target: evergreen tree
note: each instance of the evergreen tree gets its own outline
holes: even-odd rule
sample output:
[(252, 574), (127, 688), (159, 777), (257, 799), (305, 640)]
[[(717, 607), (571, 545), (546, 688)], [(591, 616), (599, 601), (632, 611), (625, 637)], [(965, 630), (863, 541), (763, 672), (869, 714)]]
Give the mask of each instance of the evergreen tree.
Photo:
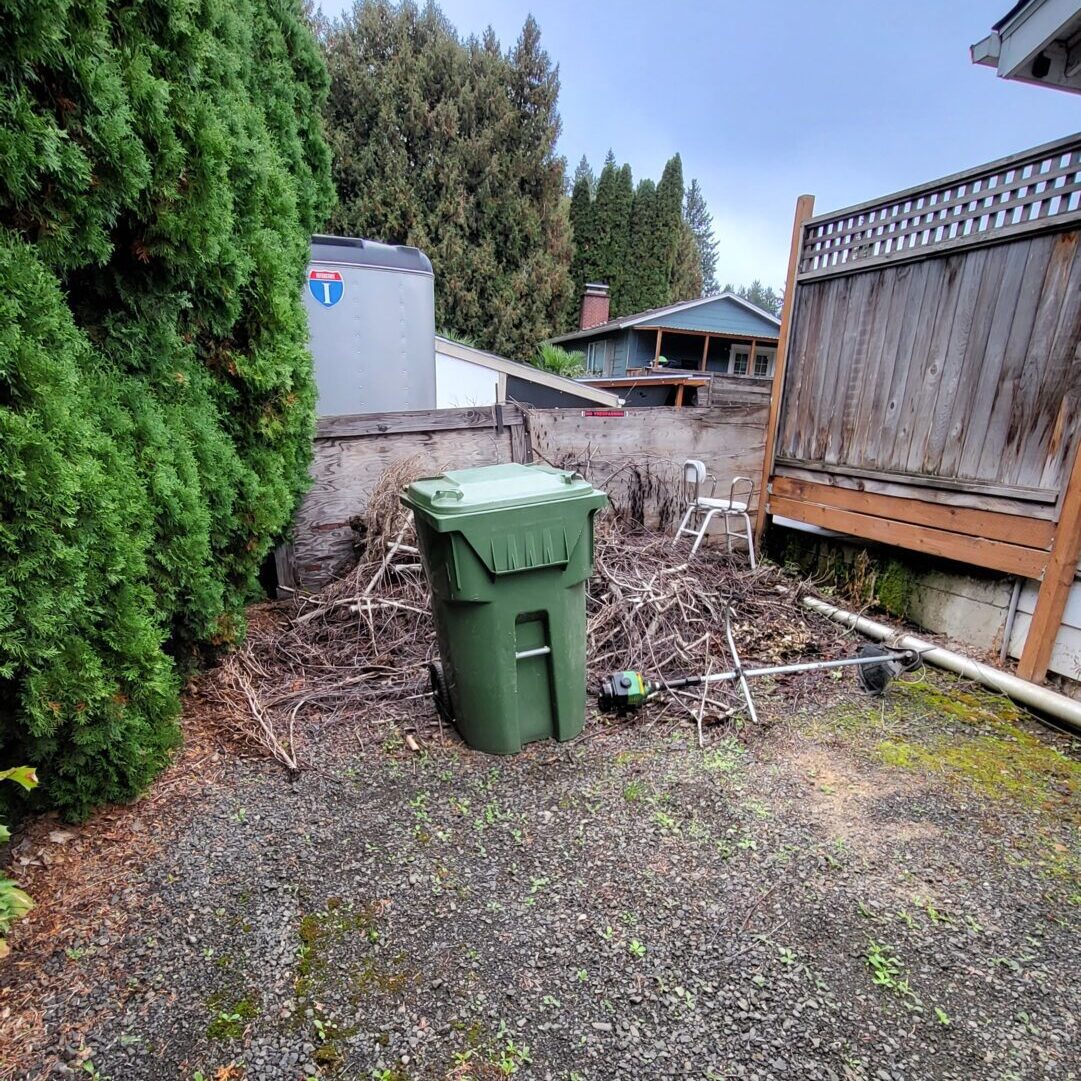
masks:
[(574, 325), (585, 283), (592, 280), (597, 271), (595, 223), (593, 208), (593, 200), (596, 181), (584, 156), (576, 172), (569, 207), (573, 252), (570, 271), (573, 287), (568, 300), (567, 313), (564, 325)]
[(681, 230), (684, 190), (681, 158), (677, 152), (666, 164), (657, 187), (657, 240), (656, 257), (659, 271), (664, 273), (665, 293), (659, 304), (669, 303), (672, 295), (672, 282), (681, 235)]
[(716, 275), (717, 251), (717, 244), (712, 225), (712, 215), (709, 211), (699, 183), (693, 178), (691, 184), (686, 193), (683, 216), (693, 235), (697, 246), (702, 284), (702, 295), (713, 295), (719, 291)]
[(756, 279), (748, 286), (742, 286), (736, 287), (730, 284), (725, 284), (724, 292), (731, 292), (747, 300), (766, 311), (776, 316), (780, 316), (784, 298), (782, 293), (775, 292), (771, 287), (764, 286), (760, 280)]
[(618, 314), (628, 314), (665, 304), (667, 296), (667, 276), (661, 263), (657, 192), (655, 183), (649, 179), (643, 179), (638, 183), (633, 200), (629, 257), (624, 273), (625, 286), (619, 298)]
[(505, 54), (492, 32), (463, 42), (435, 5), (394, 4), (387, 0), (359, 0), (348, 15), (321, 30), (332, 84), (325, 117), (335, 156), (334, 177), (339, 203), (331, 224), (336, 232), (421, 247), (432, 261), (436, 276), (437, 321), (451, 332), (512, 356), (526, 357), (562, 323), (570, 297), (571, 226), (564, 194), (564, 161), (554, 152), (560, 126), (557, 108), (558, 72), (540, 45), (540, 30), (530, 16), (514, 48)]
[(588, 161), (587, 157), (583, 155), (579, 162), (572, 179), (572, 190), (579, 185), (579, 182), (585, 181), (585, 189), (591, 201), (595, 197), (596, 193), (597, 179)]
[(634, 184), (630, 165), (625, 163), (616, 171), (612, 200), (610, 205), (611, 223), (605, 259), (611, 280), (612, 304), (613, 314), (622, 314), (631, 310), (624, 299), (631, 267), (630, 255), (631, 249), (631, 226), (634, 198)]
[(583, 285), (590, 280), (606, 282), (610, 287), (612, 316), (623, 315), (698, 296), (702, 287), (702, 273), (695, 240), (683, 217), (684, 195), (681, 158), (677, 153), (666, 164), (659, 184), (645, 178), (633, 189), (630, 165), (618, 166), (613, 151), (609, 150), (591, 201), (588, 197), (592, 173), (584, 157), (579, 165), (570, 202), (571, 219), (574, 224), (574, 254), (573, 261), (574, 301), (568, 305), (565, 325), (573, 325)]
[(674, 303), (685, 300), (696, 299), (704, 295), (703, 288), (703, 281), (699, 247), (690, 225), (684, 220), (680, 226), (680, 235), (670, 293), (670, 301)]
[(622, 288), (623, 264), (629, 239), (630, 215), (623, 188), (623, 171), (616, 163), (614, 153), (609, 150), (597, 184), (597, 194), (592, 206), (592, 232), (593, 238), (591, 268), (595, 279), (609, 284), (612, 314), (618, 314), (618, 297)]
[(273, 540), (286, 528), (306, 477), (314, 419), (314, 393), (300, 290), (312, 233), (330, 208), (329, 157), (320, 119), (327, 74), (296, 0), (240, 0), (140, 5), (42, 0), (32, 8), (7, 1), (0, 45), (0, 471), (0, 761), (28, 761), (40, 767), (39, 796), (77, 818), (99, 802), (129, 798), (155, 774), (178, 739), (177, 663), (189, 665), (200, 647), (229, 645), (243, 636), (243, 606)]

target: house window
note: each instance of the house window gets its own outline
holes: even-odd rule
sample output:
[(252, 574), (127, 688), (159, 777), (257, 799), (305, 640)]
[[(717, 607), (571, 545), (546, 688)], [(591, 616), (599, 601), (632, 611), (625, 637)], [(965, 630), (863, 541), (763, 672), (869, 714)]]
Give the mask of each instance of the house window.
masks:
[(746, 352), (735, 352), (733, 355), (733, 374), (743, 376), (747, 374), (748, 368), (749, 354)]
[(595, 341), (589, 343), (587, 347), (587, 368), (590, 373), (598, 373), (602, 371), (603, 359), (603, 343)]
[(756, 354), (754, 372), (755, 376), (761, 378), (767, 377), (769, 373), (769, 355), (760, 353)]

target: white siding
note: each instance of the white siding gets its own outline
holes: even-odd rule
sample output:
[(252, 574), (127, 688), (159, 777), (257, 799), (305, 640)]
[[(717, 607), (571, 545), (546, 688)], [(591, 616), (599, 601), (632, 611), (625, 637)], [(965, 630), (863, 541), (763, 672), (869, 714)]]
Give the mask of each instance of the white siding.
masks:
[[(1081, 680), (1081, 582), (1075, 581), (1070, 590), (1062, 621), (1058, 631), (1049, 666), (1050, 670), (1074, 680)], [(1010, 645), (1010, 655), (1019, 657), (1030, 625), (1040, 584), (1034, 581), (1027, 581), (1021, 592)]]
[(441, 353), (436, 351), (436, 408), (464, 408), (493, 405), (497, 401), (499, 373), (492, 369)]

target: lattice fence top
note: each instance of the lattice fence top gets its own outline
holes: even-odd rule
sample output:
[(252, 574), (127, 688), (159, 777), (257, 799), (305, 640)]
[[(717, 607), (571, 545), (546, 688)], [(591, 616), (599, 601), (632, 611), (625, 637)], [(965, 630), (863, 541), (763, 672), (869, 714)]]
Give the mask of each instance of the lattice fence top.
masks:
[(1081, 133), (1005, 159), (866, 204), (811, 219), (804, 227), (799, 277), (808, 278), (860, 270), (875, 264), (924, 256), (937, 249), (981, 244), (1081, 219)]

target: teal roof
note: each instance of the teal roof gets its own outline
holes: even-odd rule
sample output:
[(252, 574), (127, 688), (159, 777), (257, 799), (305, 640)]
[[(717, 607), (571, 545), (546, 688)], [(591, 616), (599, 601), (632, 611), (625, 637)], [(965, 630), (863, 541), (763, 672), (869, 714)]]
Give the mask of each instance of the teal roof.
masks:
[(777, 338), (779, 334), (779, 320), (755, 305), (732, 293), (723, 293), (716, 296), (667, 306), (618, 318), (584, 331), (578, 331), (554, 337), (553, 342), (583, 341), (637, 326), (657, 326), (667, 329), (752, 336), (764, 339)]

